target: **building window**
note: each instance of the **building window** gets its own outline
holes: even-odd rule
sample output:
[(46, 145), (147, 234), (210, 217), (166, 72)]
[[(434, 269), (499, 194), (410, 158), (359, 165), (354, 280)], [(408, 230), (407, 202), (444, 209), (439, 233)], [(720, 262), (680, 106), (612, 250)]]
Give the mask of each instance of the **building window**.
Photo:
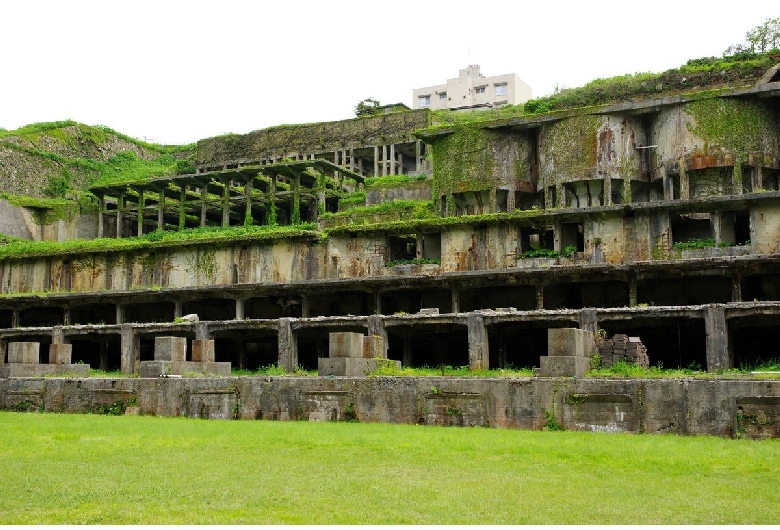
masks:
[(476, 87), (476, 94), (484, 94), (485, 92), (485, 86), (479, 86), (481, 87)]
[(439, 93), (439, 98), (440, 100), (444, 100), (447, 99), (447, 94), (446, 92), (443, 92)]
[(495, 95), (498, 96), (507, 95), (508, 91), (508, 89), (507, 84), (502, 84), (500, 85), (496, 85), (495, 88)]
[(419, 107), (429, 107), (431, 103), (430, 95), (425, 95), (427, 96), (419, 96), (418, 99), (418, 103)]

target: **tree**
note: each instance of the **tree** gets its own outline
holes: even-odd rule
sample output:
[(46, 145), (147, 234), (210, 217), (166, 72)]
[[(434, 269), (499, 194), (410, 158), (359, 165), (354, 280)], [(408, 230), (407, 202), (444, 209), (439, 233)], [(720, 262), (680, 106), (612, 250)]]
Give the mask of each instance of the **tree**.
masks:
[(356, 117), (361, 117), (374, 115), (377, 111), (380, 106), (380, 102), (372, 98), (366, 98), (358, 103), (354, 110)]
[(763, 24), (755, 27), (748, 31), (745, 38), (745, 43), (741, 44), (732, 45), (724, 52), (724, 56), (730, 56), (747, 53), (752, 54), (760, 54), (774, 50), (780, 49), (780, 18), (767, 18)]

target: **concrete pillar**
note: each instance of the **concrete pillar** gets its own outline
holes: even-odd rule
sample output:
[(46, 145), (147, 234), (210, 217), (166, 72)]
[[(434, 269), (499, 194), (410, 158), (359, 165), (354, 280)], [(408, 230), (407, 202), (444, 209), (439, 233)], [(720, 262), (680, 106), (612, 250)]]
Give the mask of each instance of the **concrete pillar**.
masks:
[(183, 312), (182, 303), (180, 300), (174, 300), (174, 319), (180, 318), (183, 316)]
[(6, 356), (8, 340), (4, 338), (0, 338), (0, 364), (6, 364)]
[(124, 194), (119, 194), (117, 201), (117, 208), (116, 231), (116, 237), (121, 238), (123, 234), (124, 212), (125, 203), (125, 199)]
[(158, 213), (157, 220), (158, 230), (164, 230), (165, 227), (164, 222), (164, 207), (165, 197), (164, 190), (160, 190), (158, 194)]
[(98, 205), (97, 228), (97, 238), (101, 238), (104, 237), (104, 213), (105, 209), (104, 196), (105, 195), (101, 194), (97, 196), (98, 200)]
[(19, 322), (20, 318), (19, 311), (18, 309), (13, 309), (12, 312), (12, 317), (11, 328), (15, 328), (19, 327)]
[(544, 310), (544, 296), (543, 294), (544, 288), (542, 284), (538, 284), (536, 287), (536, 310)]
[(139, 188), (138, 192), (137, 215), (137, 236), (142, 236), (144, 231), (144, 219), (145, 199), (144, 190)]
[(566, 194), (564, 185), (562, 183), (558, 183), (555, 187), (556, 200), (555, 200), (557, 208), (566, 208)]
[(242, 340), (237, 341), (238, 351), (238, 369), (242, 370), (246, 369), (247, 363), (247, 353), (246, 342)]
[(598, 324), (597, 313), (595, 309), (589, 308), (581, 309), (579, 318), (580, 324), (580, 329), (592, 332), (596, 336), (598, 332)]
[(103, 371), (108, 371), (108, 361), (109, 355), (108, 348), (108, 344), (105, 340), (101, 340), (99, 348), (99, 369)]
[(704, 314), (706, 341), (706, 350), (707, 370), (711, 372), (716, 370), (732, 368), (733, 358), (729, 343), (728, 330), (724, 306), (714, 304), (707, 307)]
[(211, 340), (210, 332), (207, 323), (202, 321), (198, 321), (195, 326), (195, 339), (200, 340)]
[(387, 176), (387, 172), (388, 166), (386, 162), (387, 158), (387, 146), (382, 144), (381, 149), (382, 151), (381, 156), (382, 162), (381, 175), (383, 176)]
[(604, 177), (603, 188), (603, 204), (608, 206), (612, 205), (612, 192), (611, 177), (608, 175)]
[(392, 175), (396, 175), (397, 168), (396, 165), (395, 144), (390, 144), (389, 148), (390, 152), (389, 160), (390, 160), (390, 168), (389, 174)]
[(382, 313), (381, 298), (381, 293), (377, 292), (375, 292), (373, 296), (373, 303), (374, 307), (373, 314), (376, 315), (381, 315)]
[(493, 187), (489, 191), (488, 209), (488, 213), (495, 213), (498, 211), (497, 196), (497, 188)]
[(487, 369), (489, 366), (489, 353), (488, 334), (484, 324), (484, 320), (482, 315), (477, 313), (469, 313), (467, 322), (468, 334), (469, 370), (476, 370)]
[(235, 300), (235, 320), (245, 320), (245, 299), (239, 298)]
[(737, 267), (734, 271), (732, 278), (732, 302), (743, 302), (742, 291), (742, 270)]
[(278, 321), (279, 325), (278, 340), (278, 366), (284, 369), (288, 372), (293, 372), (297, 364), (298, 359), (297, 352), (297, 338), (292, 330), (290, 318), (280, 318)]
[(200, 223), (200, 227), (206, 227), (207, 199), (207, 188), (204, 186), (201, 190), (201, 206)]
[(416, 259), (419, 259), (418, 260), (423, 258), (423, 234), (418, 232), (415, 236), (416, 250)]
[(252, 207), (252, 197), (253, 183), (251, 177), (245, 185), (244, 189), (245, 197), (245, 208), (244, 225), (249, 226), (253, 224)]
[(638, 282), (636, 276), (633, 275), (629, 277), (629, 307), (636, 307), (638, 304), (638, 288), (637, 286)]
[(71, 309), (67, 307), (63, 309), (63, 325), (70, 325), (71, 323)]
[(52, 344), (65, 344), (66, 340), (63, 328), (62, 326), (52, 326)]
[(563, 252), (562, 241), (562, 225), (561, 221), (557, 220), (553, 223), (554, 243), (554, 250), (558, 252)]
[(752, 174), (751, 191), (755, 192), (760, 189), (763, 189), (763, 168), (759, 162), (753, 168)]
[(403, 348), (402, 359), (402, 366), (406, 367), (410, 367), (412, 364), (412, 342), (411, 337), (407, 332), (404, 336)]
[(222, 181), (224, 186), (223, 190), (222, 203), (222, 216), (221, 227), (228, 227), (230, 223), (230, 215), (229, 205), (230, 195), (229, 184), (230, 184), (229, 180)]
[(369, 336), (380, 336), (382, 339), (382, 357), (387, 359), (387, 353), (389, 345), (388, 342), (388, 336), (384, 324), (384, 319), (379, 315), (370, 315), (367, 320), (367, 330)]
[(422, 164), (423, 160), (422, 153), (422, 143), (419, 139), (415, 143), (415, 170), (418, 174), (423, 171)]
[(511, 187), (507, 190), (506, 211), (507, 213), (511, 213), (515, 211), (516, 207), (515, 191)]
[(459, 290), (456, 288), (452, 288), (451, 295), (451, 306), (452, 304), (451, 312), (454, 313), (459, 313)]
[(685, 200), (690, 199), (690, 189), (689, 180), (685, 170), (684, 159), (679, 159), (679, 169), (680, 191), (680, 199)]
[(374, 163), (373, 176), (375, 177), (379, 176), (379, 149), (378, 145), (373, 147), (374, 153)]
[(186, 227), (186, 211), (185, 207), (186, 203), (186, 196), (187, 186), (183, 183), (180, 184), (179, 207), (179, 216), (178, 229), (181, 230)]
[(302, 307), (301, 311), (303, 313), (301, 314), (302, 318), (310, 318), (310, 299), (308, 295), (303, 294), (301, 297), (301, 303)]
[(128, 374), (137, 373), (140, 365), (140, 338), (131, 325), (127, 324), (122, 324), (120, 333), (121, 349), (121, 371)]

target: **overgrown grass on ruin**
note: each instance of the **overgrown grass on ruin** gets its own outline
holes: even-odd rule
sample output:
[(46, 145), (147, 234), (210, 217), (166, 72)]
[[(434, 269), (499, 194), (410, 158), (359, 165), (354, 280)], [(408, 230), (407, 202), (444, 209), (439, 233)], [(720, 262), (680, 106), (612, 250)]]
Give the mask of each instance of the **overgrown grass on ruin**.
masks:
[(776, 524), (780, 496), (776, 471), (780, 465), (780, 440), (751, 441), (703, 437), (552, 432), (381, 424), (202, 420), (179, 418), (23, 413), (4, 412), (0, 414), (0, 484), (0, 519), (6, 524), (620, 524)]
[(751, 375), (763, 378), (780, 378), (780, 358), (748, 364), (744, 363), (736, 368), (721, 370), (710, 372), (697, 364), (692, 364), (684, 368), (664, 368), (660, 366), (652, 366), (648, 368), (643, 368), (633, 363), (620, 361), (607, 368), (594, 368), (586, 373), (586, 377), (614, 377), (637, 378), (722, 378)]

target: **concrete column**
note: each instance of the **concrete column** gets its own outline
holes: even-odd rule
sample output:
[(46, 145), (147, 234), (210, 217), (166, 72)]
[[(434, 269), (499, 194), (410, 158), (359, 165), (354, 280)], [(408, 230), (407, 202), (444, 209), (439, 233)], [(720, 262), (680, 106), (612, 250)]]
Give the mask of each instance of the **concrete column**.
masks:
[(396, 165), (395, 145), (394, 144), (390, 144), (389, 148), (390, 150), (390, 154), (389, 158), (390, 162), (390, 172), (389, 170), (390, 175), (395, 175), (397, 170)]
[(482, 315), (477, 313), (469, 313), (467, 322), (468, 332), (469, 370), (476, 370), (487, 369), (489, 365), (489, 353), (488, 334), (484, 324), (484, 320)]
[(373, 176), (379, 176), (379, 149), (378, 145), (373, 147), (374, 153), (374, 163)]
[(105, 340), (101, 339), (99, 349), (99, 369), (103, 371), (108, 371), (108, 344)]
[(97, 238), (100, 238), (104, 237), (104, 213), (105, 209), (104, 196), (105, 195), (101, 194), (97, 196), (98, 200), (98, 207), (97, 230)]
[(412, 347), (412, 342), (411, 337), (407, 332), (404, 336), (403, 348), (402, 359), (402, 367), (408, 367), (412, 365), (412, 354), (413, 356)]
[(246, 369), (247, 363), (247, 353), (246, 342), (242, 340), (237, 341), (238, 351), (238, 368), (244, 370), (242, 369)]
[(71, 309), (69, 308), (64, 308), (63, 313), (63, 325), (70, 325), (71, 323)]
[(174, 303), (174, 319), (180, 318), (183, 316), (183, 312), (182, 303), (180, 300), (175, 300)]
[(732, 368), (733, 362), (733, 355), (729, 344), (728, 329), (724, 306), (713, 304), (706, 308), (704, 316), (705, 323), (706, 345), (707, 370), (711, 372), (716, 370)]
[(451, 306), (452, 304), (451, 312), (454, 313), (459, 313), (459, 291), (457, 288), (453, 288), (451, 292)]
[(278, 340), (278, 366), (284, 369), (288, 372), (293, 372), (297, 364), (298, 359), (297, 350), (297, 339), (291, 327), (291, 318), (280, 318), (278, 321), (279, 325)]
[(245, 300), (240, 298), (235, 300), (235, 320), (245, 320)]
[(251, 177), (247, 182), (244, 189), (245, 195), (245, 208), (244, 225), (248, 226), (253, 224), (252, 211), (252, 192), (253, 186)]
[(386, 144), (381, 146), (382, 154), (382, 167), (381, 172), (382, 176), (387, 176), (387, 172), (388, 166), (386, 162), (387, 160), (387, 148)]
[(121, 238), (123, 234), (124, 210), (125, 203), (125, 199), (124, 194), (119, 194), (117, 201), (117, 208), (116, 231), (116, 237)]
[(511, 187), (507, 190), (506, 211), (507, 213), (511, 213), (515, 211), (516, 207), (515, 191)]
[(200, 227), (206, 227), (207, 199), (207, 188), (204, 186), (201, 190), (201, 208), (200, 223)]
[(423, 234), (421, 233), (417, 233), (415, 237), (416, 249), (416, 259), (419, 259), (418, 260), (423, 258)]
[(544, 288), (542, 284), (538, 284), (540, 285), (536, 285), (536, 310), (544, 310), (544, 296), (543, 294)]
[(680, 191), (680, 199), (685, 200), (690, 199), (690, 189), (689, 180), (685, 170), (684, 159), (679, 159), (679, 169)]
[(120, 333), (121, 347), (121, 369), (122, 373), (137, 373), (140, 365), (140, 338), (130, 324), (122, 324)]
[(374, 312), (373, 310), (374, 315), (381, 315), (382, 313), (381, 300), (381, 293), (377, 292), (375, 292), (373, 297), (374, 307)]
[(164, 230), (164, 207), (165, 197), (164, 190), (160, 190), (158, 194), (158, 209), (157, 224), (160, 231)]
[(752, 174), (751, 191), (754, 192), (760, 189), (763, 189), (763, 168), (759, 162), (753, 168)]
[(138, 192), (137, 215), (137, 236), (142, 236), (144, 231), (144, 220), (145, 198), (143, 189), (139, 189)]
[(597, 313), (595, 309), (589, 308), (581, 309), (579, 318), (580, 324), (580, 329), (592, 332), (596, 336), (598, 332), (598, 324)]
[(124, 324), (124, 306), (121, 304), (117, 304), (115, 307), (115, 323), (119, 325)]
[(292, 209), (291, 213), (290, 224), (300, 224), (301, 220), (300, 197), (300, 175), (295, 175), (293, 178), (293, 183), (292, 187), (293, 191), (293, 198)]
[(566, 196), (564, 184), (558, 183), (555, 187), (556, 200), (557, 208), (566, 208)]
[(604, 177), (603, 188), (603, 204), (607, 206), (612, 205), (612, 193), (611, 176), (608, 175)]
[(732, 302), (743, 302), (742, 291), (742, 270), (737, 267), (734, 271), (732, 278)]
[(52, 326), (52, 344), (65, 344), (66, 340), (63, 328), (62, 326)]
[(6, 364), (6, 360), (7, 346), (8, 340), (4, 338), (0, 338), (0, 365), (5, 364)]
[(229, 204), (230, 195), (229, 184), (230, 184), (228, 180), (222, 182), (224, 186), (223, 190), (222, 203), (222, 216), (221, 227), (228, 227), (230, 222), (229, 213), (230, 215)]
[(195, 340), (211, 340), (211, 335), (208, 326), (207, 322), (198, 321), (195, 326)]
[(178, 229), (181, 230), (186, 227), (186, 211), (185, 207), (186, 203), (186, 195), (187, 187), (183, 182), (180, 186), (179, 207), (179, 216)]
[(553, 222), (554, 244), (554, 250), (559, 252), (563, 252), (562, 239), (562, 223), (557, 220)]
[(423, 160), (422, 153), (422, 143), (419, 139), (415, 143), (415, 170), (418, 174), (423, 171), (422, 164)]
[(629, 307), (636, 307), (638, 304), (638, 288), (637, 286), (638, 282), (636, 276), (629, 276)]
[(310, 300), (308, 295), (301, 295), (302, 314), (302, 318), (310, 318)]
[(14, 328), (20, 327), (19, 324), (20, 317), (19, 314), (19, 310), (17, 309), (13, 309), (12, 312), (12, 320), (11, 327)]
[(377, 315), (370, 315), (367, 320), (367, 330), (369, 336), (378, 336), (382, 337), (383, 348), (382, 353), (382, 358), (387, 358), (387, 353), (389, 345), (388, 342), (388, 336), (384, 324), (384, 319)]

